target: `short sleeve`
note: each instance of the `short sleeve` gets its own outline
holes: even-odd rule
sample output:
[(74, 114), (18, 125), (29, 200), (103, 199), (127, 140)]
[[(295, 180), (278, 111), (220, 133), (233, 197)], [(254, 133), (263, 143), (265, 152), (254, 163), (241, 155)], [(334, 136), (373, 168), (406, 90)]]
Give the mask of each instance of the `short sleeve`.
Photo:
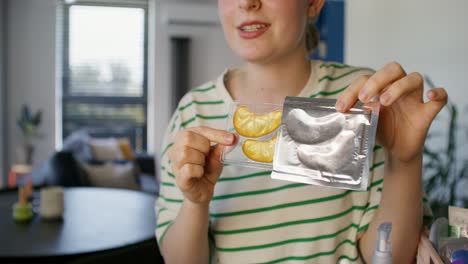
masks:
[(368, 229), (369, 225), (375, 214), (378, 208), (380, 203), (382, 190), (383, 186), (384, 176), (384, 149), (380, 145), (376, 145), (373, 150), (373, 161), (370, 167), (369, 185), (367, 190), (369, 194), (368, 202), (366, 208), (362, 217), (359, 224), (358, 233), (358, 239), (362, 235), (364, 231)]
[(177, 216), (179, 210), (183, 199), (183, 195), (176, 186), (174, 174), (172, 172), (168, 152), (173, 145), (176, 133), (180, 130), (180, 117), (177, 110), (173, 115), (165, 133), (160, 158), (160, 192), (156, 202), (155, 209), (157, 226), (155, 231), (158, 244), (159, 246), (166, 232)]
[(171, 226), (178, 214), (184, 198), (183, 194), (179, 189), (176, 184), (175, 176), (172, 171), (171, 166), (171, 161), (169, 158), (168, 153), (174, 144), (176, 134), (180, 131), (200, 124), (198, 120), (193, 118), (198, 115), (197, 114), (192, 93), (188, 92), (181, 100), (166, 129), (163, 141), (160, 157), (160, 169), (159, 173), (160, 177), (160, 192), (155, 204), (156, 223), (157, 223), (155, 232), (158, 244), (159, 246), (161, 244), (168, 229)]

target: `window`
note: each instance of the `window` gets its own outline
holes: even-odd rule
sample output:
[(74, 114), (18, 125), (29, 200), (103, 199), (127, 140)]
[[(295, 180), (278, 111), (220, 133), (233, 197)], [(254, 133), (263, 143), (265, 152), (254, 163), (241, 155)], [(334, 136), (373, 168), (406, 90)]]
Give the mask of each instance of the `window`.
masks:
[(80, 129), (84, 129), (93, 136), (100, 137), (107, 137), (112, 136), (129, 138), (135, 150), (146, 150), (147, 138), (147, 6), (143, 4), (129, 4), (129, 1), (120, 3), (116, 0), (117, 4), (106, 1), (99, 4), (99, 1), (85, 2), (76, 1), (72, 4), (64, 6), (64, 32), (63, 55), (62, 132), (63, 138)]

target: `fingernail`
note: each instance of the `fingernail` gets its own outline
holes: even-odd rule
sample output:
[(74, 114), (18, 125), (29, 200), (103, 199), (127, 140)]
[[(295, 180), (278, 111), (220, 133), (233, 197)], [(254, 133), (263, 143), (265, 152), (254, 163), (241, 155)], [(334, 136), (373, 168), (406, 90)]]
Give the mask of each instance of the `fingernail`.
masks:
[(368, 100), (368, 95), (365, 93), (367, 92), (361, 91), (359, 95), (359, 97), (360, 101), (365, 102), (369, 101)]
[(225, 157), (223, 156), (231, 152), (235, 147), (236, 146), (225, 146), (224, 148), (224, 155), (222, 155), (223, 159)]
[(234, 134), (229, 133), (225, 135), (225, 141), (227, 144), (231, 144), (232, 143), (234, 138), (233, 135)]
[(430, 99), (434, 99), (436, 95), (434, 91), (429, 91), (427, 95), (428, 98)]
[(341, 101), (337, 101), (336, 106), (335, 106), (338, 111), (342, 112), (344, 110), (345, 106), (343, 102)]
[(390, 102), (391, 96), (388, 92), (386, 93), (385, 93), (380, 96), (380, 100), (381, 104), (386, 105)]

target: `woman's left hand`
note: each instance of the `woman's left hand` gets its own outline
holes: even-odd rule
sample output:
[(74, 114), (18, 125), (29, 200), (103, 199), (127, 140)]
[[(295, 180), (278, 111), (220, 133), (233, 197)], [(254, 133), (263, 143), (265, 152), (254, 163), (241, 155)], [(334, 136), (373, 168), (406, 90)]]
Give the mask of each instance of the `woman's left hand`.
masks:
[(383, 146), (392, 157), (397, 159), (402, 162), (408, 162), (421, 155), (424, 142), (429, 128), (434, 118), (447, 102), (447, 92), (442, 88), (430, 89), (426, 94), (429, 100), (426, 104), (423, 100), (423, 88), (424, 84), (423, 77), (418, 73), (414, 73), (406, 74), (401, 65), (395, 62), (388, 64), (371, 76), (362, 76), (356, 80), (339, 96), (336, 106), (339, 111), (346, 112), (355, 104), (358, 99), (365, 103), (378, 95), (381, 105), (378, 128), (377, 142)]

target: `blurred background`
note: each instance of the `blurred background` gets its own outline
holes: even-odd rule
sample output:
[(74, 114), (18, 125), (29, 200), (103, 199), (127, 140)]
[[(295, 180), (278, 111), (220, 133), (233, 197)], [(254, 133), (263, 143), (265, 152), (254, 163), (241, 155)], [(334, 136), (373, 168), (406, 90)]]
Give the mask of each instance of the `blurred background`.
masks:
[[(127, 137), (136, 152), (144, 151), (157, 157), (160, 152), (162, 135), (177, 101), (187, 90), (218, 76), (224, 69), (241, 63), (227, 47), (219, 24), (215, 0), (85, 0), (0, 0), (0, 177), (0, 187), (6, 186), (8, 172), (12, 165), (24, 159), (19, 150), (28, 136), (34, 147), (33, 166), (39, 166), (56, 151), (61, 149), (64, 141), (72, 132), (84, 129), (94, 137)], [(427, 86), (445, 87), (450, 95), (450, 103), (442, 112), (432, 126), (426, 143), (424, 176), (428, 198), (436, 208), (451, 204), (467, 207), (468, 197), (468, 152), (463, 146), (467, 141), (467, 103), (465, 75), (468, 71), (468, 18), (466, 14), (468, 2), (464, 0), (438, 1), (433, 0), (395, 1), (373, 0), (329, 0), (317, 23), (323, 40), (313, 57), (379, 69), (389, 61), (400, 62), (408, 72), (417, 71), (427, 76)], [(39, 131), (32, 136), (19, 129), (17, 123), (26, 104), (32, 115), (41, 111)]]

